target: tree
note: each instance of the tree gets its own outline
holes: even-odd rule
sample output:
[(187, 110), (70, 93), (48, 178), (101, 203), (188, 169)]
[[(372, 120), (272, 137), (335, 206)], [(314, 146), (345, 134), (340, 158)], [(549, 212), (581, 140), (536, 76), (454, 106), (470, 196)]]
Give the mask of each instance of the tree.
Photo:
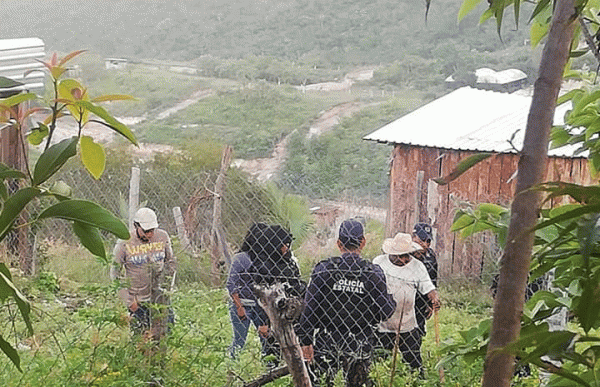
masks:
[[(486, 350), (483, 386), (509, 386), (512, 378), (515, 354), (571, 381), (587, 386), (597, 379), (595, 355), (600, 349), (590, 344), (597, 341), (597, 337), (579, 337), (571, 332), (548, 332), (548, 327), (538, 323), (560, 304), (556, 295), (549, 294), (542, 303), (546, 305), (544, 313), (523, 316), (523, 303), (535, 237), (534, 230), (552, 226), (554, 231), (538, 238), (541, 242), (537, 275), (555, 268), (565, 269), (565, 260), (576, 267), (564, 270), (557, 282), (575, 288), (567, 292), (570, 307), (585, 334), (600, 324), (597, 308), (597, 264), (594, 260), (598, 254), (598, 222), (600, 209), (593, 195), (598, 195), (598, 187), (585, 187), (558, 182), (542, 184), (554, 113), (565, 69), (574, 75), (567, 65), (570, 56), (579, 56), (582, 52), (570, 52), (581, 32), (589, 45), (585, 51), (592, 51), (598, 59), (598, 49), (587, 29), (586, 20), (593, 23), (594, 29), (598, 30), (597, 16), (594, 10), (598, 4), (594, 1), (576, 3), (571, 0), (557, 0), (550, 9), (550, 2), (540, 1), (532, 14), (531, 40), (536, 44), (547, 35), (527, 124), (524, 142), (520, 160), (516, 190), (510, 213), (510, 223), (507, 231), (498, 226), (498, 215), (503, 211), (495, 211), (496, 220), (490, 221), (489, 211), (483, 211), (485, 220), (469, 221), (470, 217), (479, 218), (483, 212), (458, 213), (453, 229), (468, 230), (467, 234), (487, 227), (506, 234), (506, 243), (501, 262), (500, 275), (489, 342), (475, 351)], [(589, 151), (592, 170), (600, 171), (597, 116), (599, 92), (580, 89), (568, 94), (563, 99), (573, 102), (573, 109), (565, 116), (566, 125), (551, 132), (555, 145), (580, 144), (580, 151)], [(540, 224), (542, 191), (553, 197), (567, 195), (582, 206), (574, 208), (561, 208)], [(508, 2), (492, 0), (481, 21), (495, 16), (499, 34), (505, 8), (514, 5), (515, 15), (518, 22), (520, 1)], [(541, 356), (550, 352), (558, 353), (558, 357), (569, 362), (567, 367), (558, 368), (541, 362)], [(459, 174), (488, 155), (483, 155), (466, 161), (454, 172)], [(468, 0), (463, 3), (459, 18), (471, 11), (478, 2)], [(573, 343), (585, 343), (584, 351), (578, 353), (571, 349)], [(549, 31), (546, 22), (551, 11), (553, 13)], [(486, 328), (483, 324), (478, 333), (485, 335)], [(526, 348), (534, 348), (527, 354)], [(579, 20), (580, 28), (575, 28)]]
[[(519, 162), (515, 196), (511, 208), (512, 215), (508, 230), (507, 244), (501, 259), (500, 276), (494, 311), (492, 328), (484, 368), (483, 386), (510, 386), (514, 365), (514, 354), (498, 350), (514, 342), (519, 337), (526, 284), (529, 274), (530, 261), (534, 236), (529, 230), (536, 226), (541, 200), (541, 193), (529, 189), (542, 181), (546, 164), (550, 132), (553, 123), (556, 104), (569, 54), (577, 13), (574, 0), (558, 0), (540, 65), (539, 76), (535, 83), (532, 103), (528, 118), (523, 146)], [(500, 7), (498, 0), (494, 0), (489, 8)]]
[[(100, 123), (125, 137), (133, 144), (137, 142), (132, 132), (100, 106), (98, 102), (133, 99), (124, 95), (106, 95), (91, 99), (85, 87), (76, 80), (62, 77), (66, 72), (66, 63), (84, 51), (74, 51), (60, 60), (55, 53), (49, 62), (43, 62), (52, 82), (53, 96), (46, 107), (23, 108), (24, 104), (30, 101), (43, 101), (42, 97), (32, 93), (18, 93), (0, 100), (0, 127), (12, 127), (17, 129), (21, 142), (20, 146), (25, 147), (23, 132), (27, 129), (26, 120), (36, 112), (49, 112), (48, 117), (25, 135), (31, 144), (40, 145), (45, 141), (44, 150), (32, 169), (26, 164), (26, 171), (19, 171), (0, 163), (0, 241), (4, 240), (11, 230), (27, 226), (19, 223), (19, 216), (29, 204), (43, 197), (53, 198), (56, 202), (47, 206), (30, 223), (50, 218), (59, 218), (73, 222), (73, 230), (83, 245), (93, 254), (103, 259), (107, 259), (103, 242), (99, 230), (107, 231), (123, 239), (129, 239), (129, 232), (125, 224), (107, 210), (92, 202), (70, 198), (71, 190), (63, 181), (50, 185), (49, 181), (78, 150), (82, 161), (89, 173), (97, 179), (102, 175), (106, 162), (104, 149), (89, 136), (84, 135), (85, 125), (90, 122)], [(0, 263), (0, 302), (6, 307), (9, 299), (14, 300), (27, 327), (29, 334), (33, 333), (29, 303), (13, 283), (10, 272), (5, 264)], [(59, 118), (70, 115), (77, 123), (77, 133), (72, 137), (53, 144), (52, 139)], [(20, 371), (20, 358), (17, 351), (0, 335), (0, 348)], [(8, 189), (9, 183), (17, 188), (13, 193)]]

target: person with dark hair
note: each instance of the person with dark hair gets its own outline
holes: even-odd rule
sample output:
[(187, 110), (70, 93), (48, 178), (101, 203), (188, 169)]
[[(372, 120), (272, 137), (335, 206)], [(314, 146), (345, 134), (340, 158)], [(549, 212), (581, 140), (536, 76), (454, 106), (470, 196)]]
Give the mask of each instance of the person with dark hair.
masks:
[(254, 281), (252, 270), (252, 260), (255, 255), (253, 252), (257, 247), (257, 240), (262, 234), (267, 225), (262, 223), (254, 223), (250, 228), (245, 237), (239, 252), (233, 257), (226, 286), (231, 299), (229, 308), (233, 334), (232, 343), (229, 348), (229, 354), (231, 358), (235, 358), (237, 351), (241, 350), (245, 344), (250, 324), (251, 322), (258, 331), (264, 354), (266, 351), (266, 338), (268, 335), (268, 318), (262, 309), (258, 304), (252, 288)]
[(293, 238), (292, 234), (280, 225), (271, 225), (262, 229), (262, 233), (256, 242), (255, 258), (253, 260), (253, 266), (254, 278), (256, 283), (268, 286), (278, 282), (286, 285), (285, 289), (289, 296), (303, 298), (306, 289), (306, 285), (301, 279), (300, 271), (298, 263), (296, 259), (292, 254), (291, 245)]
[(306, 286), (301, 279), (298, 264), (291, 251), (292, 236), (286, 229), (279, 225), (268, 225), (261, 223), (255, 223), (251, 227), (242, 245), (241, 252), (235, 256), (230, 271), (227, 283), (227, 287), (232, 301), (230, 308), (230, 315), (234, 332), (232, 344), (230, 348), (230, 356), (235, 358), (235, 352), (244, 346), (250, 322), (256, 326), (263, 348), (263, 356), (273, 355), (279, 359), (279, 347), (269, 329), (269, 321), (267, 315), (258, 304), (252, 288), (255, 284), (268, 286), (277, 282), (287, 284), (285, 288), (290, 296), (303, 297)]
[(413, 257), (414, 253), (419, 251), (423, 248), (413, 241), (411, 235), (399, 232), (394, 238), (388, 238), (384, 240), (382, 249), (385, 254), (375, 257), (373, 262), (382, 268), (386, 276), (388, 289), (393, 296), (397, 305), (394, 314), (387, 320), (379, 324), (378, 331), (379, 342), (384, 349), (392, 351), (398, 342), (398, 348), (401, 352), (404, 359), (412, 369), (419, 371), (420, 375), (423, 375), (422, 362), (420, 351), (420, 335), (415, 314), (415, 298), (417, 291), (427, 296), (434, 309), (439, 309), (440, 305), (438, 293), (427, 272), (423, 263)]
[[(366, 242), (363, 225), (357, 220), (351, 219), (341, 222), (337, 244), (342, 256), (329, 258), (318, 263), (313, 270), (305, 298), (305, 310), (301, 316), (297, 331), (305, 360), (311, 364), (311, 369), (319, 376), (325, 376), (326, 382), (330, 384), (338, 371), (343, 370), (347, 386), (354, 387), (363, 385), (367, 382), (371, 362), (375, 325), (391, 316), (397, 304), (387, 290), (385, 275), (380, 267), (361, 258), (360, 253)], [(317, 385), (318, 381), (313, 374), (313, 384)]]
[[(120, 279), (128, 281), (128, 287), (121, 290), (119, 294), (121, 298), (127, 305), (131, 319), (130, 323), (132, 331), (137, 335), (143, 335), (157, 342), (168, 330), (168, 325), (174, 321), (172, 310), (168, 307), (170, 303), (169, 298), (161, 285), (170, 283), (169, 288), (173, 289), (176, 266), (176, 262), (174, 257), (170, 238), (166, 231), (159, 228), (156, 213), (148, 208), (140, 208), (133, 217), (134, 229), (129, 240), (119, 240), (114, 249), (114, 263), (111, 267), (110, 274), (111, 279)], [(124, 278), (120, 275), (123, 268), (125, 272)]]
[[(422, 250), (414, 252), (412, 255), (417, 259), (423, 263), (434, 286), (437, 288), (438, 270), (438, 265), (435, 252), (431, 247), (432, 238), (432, 227), (426, 223), (416, 223), (413, 228), (412, 239), (414, 242), (421, 246)], [(419, 343), (422, 341), (422, 337), (426, 335), (426, 321), (431, 317), (433, 310), (433, 306), (430, 299), (418, 290), (415, 299), (415, 311), (417, 323), (417, 329), (416, 333), (420, 334)]]

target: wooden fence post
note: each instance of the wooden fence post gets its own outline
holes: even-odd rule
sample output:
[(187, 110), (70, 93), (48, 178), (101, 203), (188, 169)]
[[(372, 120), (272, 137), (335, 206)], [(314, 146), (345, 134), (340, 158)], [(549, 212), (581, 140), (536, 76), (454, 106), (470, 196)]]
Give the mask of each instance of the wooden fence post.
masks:
[(128, 208), (129, 214), (129, 222), (128, 224), (130, 229), (133, 229), (133, 218), (138, 208), (139, 204), (139, 193), (140, 173), (140, 169), (137, 167), (132, 167), (131, 173), (129, 195), (129, 204)]
[(181, 210), (179, 206), (173, 207), (173, 214), (179, 239), (184, 250), (189, 250), (191, 247), (187, 234), (185, 227)]
[(280, 346), (285, 361), (292, 376), (293, 383), (295, 387), (311, 387), (311, 383), (306, 365), (304, 361), (299, 341), (293, 329), (294, 322), (299, 318), (304, 308), (304, 301), (298, 298), (287, 298), (282, 283), (276, 283), (268, 287), (254, 285), (254, 291), (258, 298), (260, 306), (264, 309), (268, 316), (271, 324), (271, 329), (276, 337)]
[(225, 186), (225, 176), (231, 162), (232, 151), (232, 147), (228, 145), (223, 149), (220, 171), (215, 183), (213, 206), (213, 215), (210, 238), (211, 244), (211, 269), (212, 285), (219, 286), (220, 273), (219, 264), (222, 253), (229, 261), (227, 248), (223, 234), (222, 221), (222, 198), (224, 194)]
[[(415, 188), (415, 200), (414, 215), (413, 224), (419, 222), (421, 218), (421, 206), (423, 186), (424, 175), (424, 171), (420, 170), (417, 172)], [(408, 232), (412, 229), (412, 224), (406, 224), (405, 227)]]

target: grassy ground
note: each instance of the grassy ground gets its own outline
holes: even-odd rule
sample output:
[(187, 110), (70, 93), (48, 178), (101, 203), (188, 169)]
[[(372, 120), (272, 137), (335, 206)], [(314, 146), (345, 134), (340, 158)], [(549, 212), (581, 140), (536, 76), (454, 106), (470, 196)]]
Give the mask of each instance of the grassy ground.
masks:
[[(254, 331), (250, 331), (248, 343), (238, 360), (233, 361), (227, 358), (226, 351), (231, 339), (226, 290), (207, 288), (200, 273), (194, 277), (188, 274), (173, 297), (172, 303), (176, 316), (176, 323), (161, 354), (152, 358), (145, 356), (131, 340), (125, 317), (125, 310), (115, 297), (115, 289), (109, 282), (105, 267), (82, 251), (55, 244), (47, 249), (43, 275), (34, 280), (18, 277), (17, 284), (32, 299), (35, 336), (27, 337), (12, 307), (2, 309), (2, 319), (11, 323), (5, 324), (1, 333), (18, 347), (22, 360), (23, 373), (19, 373), (5, 357), (0, 357), (0, 386), (143, 386), (155, 379), (172, 386), (239, 386), (265, 372), (265, 367), (259, 356), (259, 343)], [(474, 327), (491, 313), (491, 299), (484, 284), (464, 280), (442, 281), (440, 289), (443, 306), (439, 314), (439, 327), (441, 344), (436, 344), (434, 318), (428, 321), (428, 333), (423, 342), (423, 357), (427, 372), (426, 380), (417, 380), (400, 360), (397, 364), (393, 386), (441, 386), (439, 372), (436, 367), (442, 355), (440, 349), (445, 343), (457, 338), (460, 331)], [(474, 386), (479, 384), (481, 376), (481, 361), (468, 364), (461, 360), (444, 364), (446, 386)], [(376, 386), (389, 386), (391, 365), (389, 360), (374, 364), (371, 375)], [(185, 259), (180, 262), (182, 271), (201, 271), (206, 262), (195, 262)], [(291, 386), (291, 378), (285, 377), (271, 384), (275, 386)], [(519, 385), (533, 385), (522, 379)], [(57, 271), (61, 276), (52, 276)]]

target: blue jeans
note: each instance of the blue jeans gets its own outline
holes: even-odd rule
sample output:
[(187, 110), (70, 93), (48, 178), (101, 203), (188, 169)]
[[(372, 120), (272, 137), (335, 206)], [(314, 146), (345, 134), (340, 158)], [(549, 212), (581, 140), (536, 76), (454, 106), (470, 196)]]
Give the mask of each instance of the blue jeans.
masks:
[[(256, 329), (261, 325), (267, 324), (260, 318), (261, 307), (257, 305), (253, 306), (244, 306), (246, 313), (246, 318), (242, 320), (239, 317), (237, 313), (237, 309), (231, 301), (229, 305), (230, 318), (233, 331), (233, 337), (231, 346), (229, 348), (229, 354), (231, 358), (235, 358), (236, 353), (244, 347), (251, 322), (252, 322)], [(262, 355), (265, 356), (269, 354), (278, 354), (278, 350), (274, 353), (275, 349), (268, 339), (266, 339), (259, 335), (262, 348)]]

